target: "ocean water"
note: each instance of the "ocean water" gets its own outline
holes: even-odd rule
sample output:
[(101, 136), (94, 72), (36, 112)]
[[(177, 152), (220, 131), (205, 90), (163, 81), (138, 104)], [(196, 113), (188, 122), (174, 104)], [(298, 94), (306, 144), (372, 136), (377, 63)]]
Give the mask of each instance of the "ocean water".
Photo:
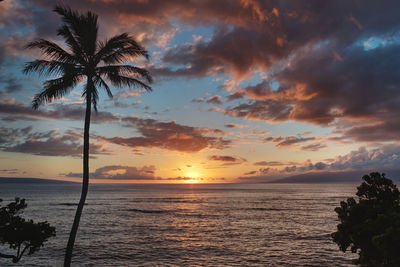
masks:
[[(351, 266), (351, 259), (357, 255), (339, 252), (337, 245), (331, 241), (330, 234), (336, 230), (337, 218), (334, 208), (343, 200), (355, 194), (357, 184), (230, 184), (208, 185), (195, 184), (187, 185), (106, 185), (90, 185), (87, 204), (84, 209), (74, 249), (73, 266), (319, 266)], [(30, 256), (24, 256), (19, 264), (15, 265), (0, 257), (0, 266), (62, 266), (64, 252), (80, 193), (80, 184), (0, 184), (0, 197), (7, 202), (17, 196), (27, 199), (28, 207), (24, 213), (24, 217), (42, 221), (46, 220), (56, 227), (57, 236), (50, 239), (40, 251)], [(6, 246), (0, 246), (0, 251), (6, 251)]]

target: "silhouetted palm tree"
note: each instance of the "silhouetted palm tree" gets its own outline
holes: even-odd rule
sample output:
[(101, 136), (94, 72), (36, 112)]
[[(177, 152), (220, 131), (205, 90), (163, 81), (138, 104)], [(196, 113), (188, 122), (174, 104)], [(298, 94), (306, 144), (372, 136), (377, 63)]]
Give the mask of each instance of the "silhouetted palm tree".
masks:
[(69, 93), (72, 88), (82, 81), (86, 80), (82, 95), (86, 101), (86, 110), (84, 128), (83, 167), (83, 179), (82, 192), (70, 234), (65, 256), (64, 266), (70, 266), (72, 256), (72, 252), (79, 223), (88, 190), (89, 178), (89, 132), (91, 112), (91, 105), (97, 111), (98, 92), (97, 88), (103, 88), (111, 98), (112, 93), (106, 81), (117, 87), (132, 86), (139, 86), (151, 92), (151, 88), (144, 81), (151, 83), (152, 79), (147, 70), (129, 65), (119, 65), (136, 57), (143, 56), (148, 59), (148, 52), (126, 33), (115, 36), (103, 42), (97, 40), (98, 36), (98, 16), (90, 11), (84, 14), (76, 12), (65, 6), (56, 6), (54, 11), (62, 17), (63, 24), (58, 30), (58, 35), (64, 38), (68, 51), (55, 43), (44, 39), (39, 39), (28, 44), (26, 48), (39, 48), (47, 58), (46, 60), (37, 60), (27, 63), (24, 70), (25, 73), (35, 72), (48, 75), (59, 75), (59, 77), (44, 82), (44, 90), (35, 96), (32, 104), (35, 110), (42, 104), (49, 103)]

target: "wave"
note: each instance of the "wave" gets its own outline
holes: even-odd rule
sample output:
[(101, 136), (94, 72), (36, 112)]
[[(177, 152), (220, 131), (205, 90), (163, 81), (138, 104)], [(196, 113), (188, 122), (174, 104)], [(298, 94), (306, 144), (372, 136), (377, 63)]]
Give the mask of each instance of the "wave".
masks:
[[(248, 210), (264, 211), (279, 211), (290, 210), (292, 209), (276, 208), (245, 208), (241, 210)], [(242, 209), (238, 209), (240, 210)]]
[[(54, 206), (76, 206), (79, 204), (77, 203), (52, 203), (49, 205)], [(85, 203), (85, 206), (89, 204)]]
[(132, 212), (147, 213), (166, 213), (169, 211), (163, 210), (150, 210), (134, 209), (129, 209), (126, 211)]

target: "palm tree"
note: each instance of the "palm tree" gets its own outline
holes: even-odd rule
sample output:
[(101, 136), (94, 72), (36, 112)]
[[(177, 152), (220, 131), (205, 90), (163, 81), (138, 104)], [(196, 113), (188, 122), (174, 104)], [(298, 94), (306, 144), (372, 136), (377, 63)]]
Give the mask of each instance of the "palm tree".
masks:
[(70, 266), (75, 239), (88, 190), (89, 178), (89, 132), (91, 113), (91, 106), (97, 113), (98, 88), (102, 88), (107, 92), (108, 96), (113, 97), (108, 82), (117, 87), (141, 87), (151, 92), (151, 88), (147, 83), (153, 82), (148, 70), (130, 65), (122, 65), (122, 63), (142, 55), (148, 60), (148, 52), (129, 35), (125, 33), (115, 36), (103, 42), (98, 40), (98, 16), (92, 12), (80, 13), (72, 10), (68, 7), (57, 5), (54, 11), (62, 17), (63, 24), (58, 30), (58, 35), (64, 39), (67, 50), (53, 42), (43, 39), (38, 39), (25, 46), (30, 49), (37, 48), (41, 50), (46, 59), (37, 60), (27, 63), (24, 69), (24, 73), (37, 72), (41, 75), (58, 75), (58, 78), (47, 80), (43, 85), (44, 89), (34, 97), (32, 105), (35, 110), (42, 104), (50, 103), (54, 100), (58, 99), (69, 93), (79, 82), (86, 81), (82, 93), (86, 103), (86, 110), (84, 128), (83, 167), (83, 178), (81, 195), (70, 234), (65, 256), (64, 266)]

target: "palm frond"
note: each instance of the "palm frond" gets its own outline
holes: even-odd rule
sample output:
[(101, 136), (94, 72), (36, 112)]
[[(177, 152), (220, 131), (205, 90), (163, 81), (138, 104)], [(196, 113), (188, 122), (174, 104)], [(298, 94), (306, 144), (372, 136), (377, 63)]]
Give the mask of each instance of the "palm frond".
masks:
[(139, 87), (143, 88), (148, 91), (152, 91), (152, 88), (146, 84), (137, 79), (130, 77), (125, 76), (117, 74), (118, 73), (110, 73), (112, 72), (108, 73), (107, 72), (106, 76), (111, 82), (114, 86), (119, 87), (125, 87), (123, 86), (132, 87)]
[(98, 66), (97, 71), (100, 75), (104, 75), (107, 73), (115, 73), (119, 75), (130, 75), (143, 78), (149, 83), (152, 83), (153, 80), (149, 72), (145, 69), (129, 65), (108, 65), (106, 66), (99, 67)]
[(104, 42), (99, 42), (99, 49), (95, 57), (95, 62), (98, 63), (102, 61), (107, 64), (121, 63), (131, 58), (139, 56), (143, 56), (147, 59), (149, 59), (148, 53), (140, 44), (136, 42), (134, 38), (126, 33), (122, 33), (124, 34), (117, 35), (108, 40)]
[(64, 37), (66, 43), (71, 50), (74, 54), (79, 60), (82, 65), (84, 64), (85, 54), (83, 53), (81, 45), (80, 45), (71, 32), (67, 25), (64, 25), (58, 29), (57, 34), (60, 36)]
[(94, 78), (94, 83), (99, 87), (103, 87), (105, 90), (107, 94), (110, 98), (113, 98), (113, 95), (108, 85), (101, 77), (102, 76), (96, 75)]
[(66, 75), (59, 78), (46, 81), (43, 85), (44, 89), (41, 93), (36, 94), (32, 102), (32, 106), (35, 110), (42, 104), (50, 103), (54, 100), (62, 97), (68, 93), (80, 80), (82, 76), (72, 75)]
[(91, 98), (94, 109), (97, 114), (98, 110), (97, 107), (98, 97), (98, 93), (96, 89), (94, 89), (93, 91), (92, 89), (91, 96), (92, 94)]
[(29, 43), (24, 47), (28, 49), (37, 48), (41, 50), (42, 50), (43, 54), (49, 57), (54, 60), (62, 61), (63, 62), (76, 63), (78, 62), (77, 58), (72, 55), (66, 51), (58, 45), (53, 42), (43, 39), (39, 39)]
[(54, 11), (62, 16), (62, 20), (66, 25), (72, 32), (75, 39), (76, 39), (87, 56), (92, 56), (95, 54), (97, 41), (98, 31), (98, 16), (90, 11), (84, 14), (81, 14), (77, 12), (72, 10), (71, 8), (60, 5), (57, 5), (54, 10)]
[(27, 74), (31, 72), (38, 72), (40, 76), (41, 75), (49, 75), (53, 74), (60, 75), (67, 74), (71, 75), (75, 74), (79, 74), (82, 68), (78, 65), (53, 60), (49, 61), (45, 60), (35, 60), (25, 64), (25, 66), (23, 70), (23, 73)]

